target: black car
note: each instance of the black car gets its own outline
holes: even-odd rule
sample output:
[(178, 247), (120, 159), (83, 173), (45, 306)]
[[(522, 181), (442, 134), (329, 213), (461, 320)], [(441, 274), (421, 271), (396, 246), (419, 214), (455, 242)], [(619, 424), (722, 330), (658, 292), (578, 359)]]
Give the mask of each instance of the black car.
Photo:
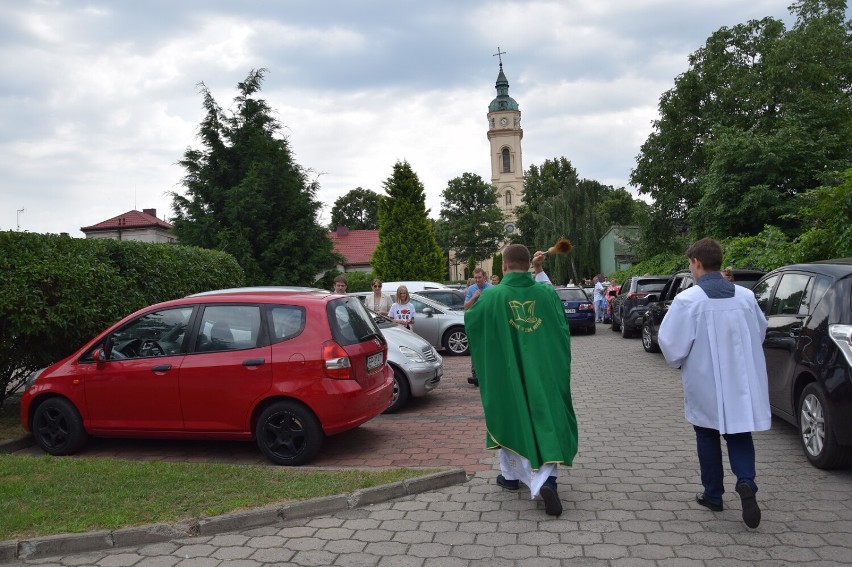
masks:
[(646, 276), (634, 276), (628, 279), (621, 287), (618, 294), (611, 303), (611, 330), (616, 331), (621, 331), (622, 337), (627, 338), (642, 328), (647, 307), (649, 294), (658, 294), (669, 280), (671, 276), (667, 275), (650, 275)]
[[(660, 352), (657, 340), (659, 327), (671, 304), (677, 294), (693, 286), (695, 282), (689, 270), (682, 270), (673, 275), (658, 294), (649, 294), (648, 299), (648, 304), (642, 327), (642, 343), (646, 352)], [(759, 270), (747, 269), (733, 269), (734, 284), (751, 289), (765, 273)]]
[(799, 427), (801, 441), (806, 458), (816, 467), (826, 469), (852, 466), (852, 258), (811, 263), (784, 266), (766, 274), (753, 288), (758, 304), (767, 316), (768, 327), (763, 346), (768, 373), (770, 406), (773, 414)]
[(576, 286), (554, 287), (563, 305), (563, 308), (567, 321), (572, 332), (576, 329), (581, 329), (587, 334), (594, 334), (596, 330), (595, 315), (594, 306), (591, 300), (582, 288)]

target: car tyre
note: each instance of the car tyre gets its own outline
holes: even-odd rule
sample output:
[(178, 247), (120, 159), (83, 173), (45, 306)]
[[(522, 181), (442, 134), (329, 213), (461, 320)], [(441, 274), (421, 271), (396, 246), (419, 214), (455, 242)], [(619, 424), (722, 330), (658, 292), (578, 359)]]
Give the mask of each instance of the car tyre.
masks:
[(845, 467), (852, 464), (852, 450), (848, 447), (840, 446), (837, 442), (834, 432), (834, 410), (827, 398), (822, 387), (817, 383), (810, 383), (803, 389), (798, 406), (798, 414), (800, 429), (800, 439), (806, 456), (812, 465), (821, 469), (832, 469)]
[(626, 339), (631, 337), (633, 333), (628, 328), (624, 322), (623, 319), (620, 326), (620, 329), (622, 338)]
[(468, 337), (464, 328), (456, 327), (447, 331), (443, 337), (442, 344), (446, 351), (453, 355), (465, 355), (469, 353)]
[(586, 334), (595, 334), (596, 332), (596, 325), (593, 325), (586, 328)]
[(82, 418), (72, 403), (62, 397), (52, 397), (39, 404), (33, 415), (32, 431), (37, 444), (46, 452), (54, 456), (70, 455), (79, 451), (86, 443), (88, 436), (84, 428)]
[(649, 322), (646, 321), (643, 325), (642, 330), (642, 342), (644, 350), (649, 353), (655, 353), (660, 352), (659, 346), (653, 338)]
[(388, 414), (394, 413), (406, 405), (411, 396), (409, 384), (407, 378), (402, 371), (396, 368), (392, 367), (394, 376), (393, 395), (392, 403), (388, 407), (383, 413)]
[(295, 466), (305, 464), (314, 458), (322, 446), (324, 435), (318, 420), (306, 406), (291, 400), (285, 400), (273, 403), (263, 411), (257, 421), (255, 434), (259, 448), (267, 458), (278, 465)]
[(614, 332), (619, 332), (621, 328), (620, 324), (616, 321), (616, 317), (613, 313), (613, 315), (611, 319), (611, 330)]

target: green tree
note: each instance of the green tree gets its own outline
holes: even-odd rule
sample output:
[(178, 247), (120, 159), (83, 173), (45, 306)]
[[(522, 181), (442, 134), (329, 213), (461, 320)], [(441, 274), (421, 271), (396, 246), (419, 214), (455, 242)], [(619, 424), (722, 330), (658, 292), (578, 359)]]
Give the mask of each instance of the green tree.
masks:
[(517, 221), (516, 225), (519, 235), (515, 240), (529, 246), (533, 245), (536, 231), (542, 224), (547, 222), (548, 218), (543, 220), (539, 211), (541, 204), (572, 188), (576, 187), (579, 180), (576, 170), (565, 157), (547, 160), (540, 166), (532, 165), (524, 175), (524, 191), (521, 205), (516, 208)]
[(425, 205), (425, 189), (407, 161), (395, 163), (392, 175), (383, 184), (386, 194), (380, 198), (378, 211), (379, 243), (372, 257), (373, 270), (377, 277), (385, 281), (408, 280), (442, 280), (445, 272), (445, 256), (436, 241), (435, 233)]
[(466, 173), (449, 181), (447, 187), (441, 194), (443, 200), (440, 214), (442, 239), (446, 239), (448, 249), (455, 250), (457, 257), (481, 261), (490, 257), (500, 246), (505, 237), (504, 228), (504, 217), (498, 206), (497, 190), (476, 174)]
[(336, 200), (331, 210), (331, 219), (328, 230), (334, 231), (340, 226), (346, 226), (352, 230), (376, 230), (378, 226), (378, 209), (379, 193), (359, 187), (350, 191)]
[(795, 244), (798, 261), (813, 261), (835, 258), (852, 257), (852, 192), (852, 168), (845, 171), (842, 177), (833, 186), (816, 188), (798, 195), (797, 199), (801, 205), (797, 213), (798, 217), (807, 230), (800, 235)]
[(782, 22), (769, 17), (716, 31), (690, 58), (690, 69), (675, 80), (675, 87), (660, 98), (660, 118), (642, 148), (630, 182), (655, 200), (648, 221), (643, 227), (643, 236), (655, 239), (657, 252), (670, 249), (686, 231), (694, 238), (711, 235), (720, 238), (741, 234), (756, 235), (769, 223), (778, 226), (791, 237), (800, 230), (795, 213), (796, 200), (790, 198), (824, 183), (826, 173), (845, 169), (852, 161), (852, 47), (850, 22), (845, 20), (846, 0), (801, 0), (789, 8), (798, 17), (793, 29), (787, 32)]
[(174, 230), (181, 243), (228, 252), (235, 257), (245, 272), (248, 285), (282, 284), (299, 285), (312, 284), (317, 274), (333, 267), (336, 258), (325, 229), (316, 221), (321, 206), (316, 197), (317, 183), (308, 181), (306, 171), (294, 162), (288, 141), (281, 136), (281, 126), (264, 100), (256, 97), (261, 88), (265, 69), (251, 71), (243, 82), (239, 83), (234, 112), (223, 112), (205, 84), (200, 84), (206, 115), (199, 128), (199, 136), (203, 149), (187, 149), (180, 164), (187, 171), (182, 181), (186, 196), (173, 192)]

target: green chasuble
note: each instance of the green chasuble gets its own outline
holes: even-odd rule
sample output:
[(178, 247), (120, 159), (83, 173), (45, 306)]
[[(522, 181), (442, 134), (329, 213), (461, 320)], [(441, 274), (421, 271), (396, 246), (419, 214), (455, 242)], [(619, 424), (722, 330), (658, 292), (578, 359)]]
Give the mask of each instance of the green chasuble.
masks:
[(492, 449), (504, 447), (528, 459), (534, 471), (547, 463), (572, 464), (578, 445), (577, 424), (570, 391), (570, 333), (561, 302), (552, 286), (534, 281), (531, 274), (526, 272), (508, 272), (499, 284), (484, 290), (478, 300), (465, 314), (465, 322), (473, 364), (476, 369), (487, 427), (487, 448)]

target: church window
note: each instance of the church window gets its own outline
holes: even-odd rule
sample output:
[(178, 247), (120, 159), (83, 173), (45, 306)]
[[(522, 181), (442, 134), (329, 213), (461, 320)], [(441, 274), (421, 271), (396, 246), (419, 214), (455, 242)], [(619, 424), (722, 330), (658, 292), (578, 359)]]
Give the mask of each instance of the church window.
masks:
[(510, 163), (510, 153), (508, 148), (504, 148), (502, 151), (502, 172), (507, 173), (511, 172)]

